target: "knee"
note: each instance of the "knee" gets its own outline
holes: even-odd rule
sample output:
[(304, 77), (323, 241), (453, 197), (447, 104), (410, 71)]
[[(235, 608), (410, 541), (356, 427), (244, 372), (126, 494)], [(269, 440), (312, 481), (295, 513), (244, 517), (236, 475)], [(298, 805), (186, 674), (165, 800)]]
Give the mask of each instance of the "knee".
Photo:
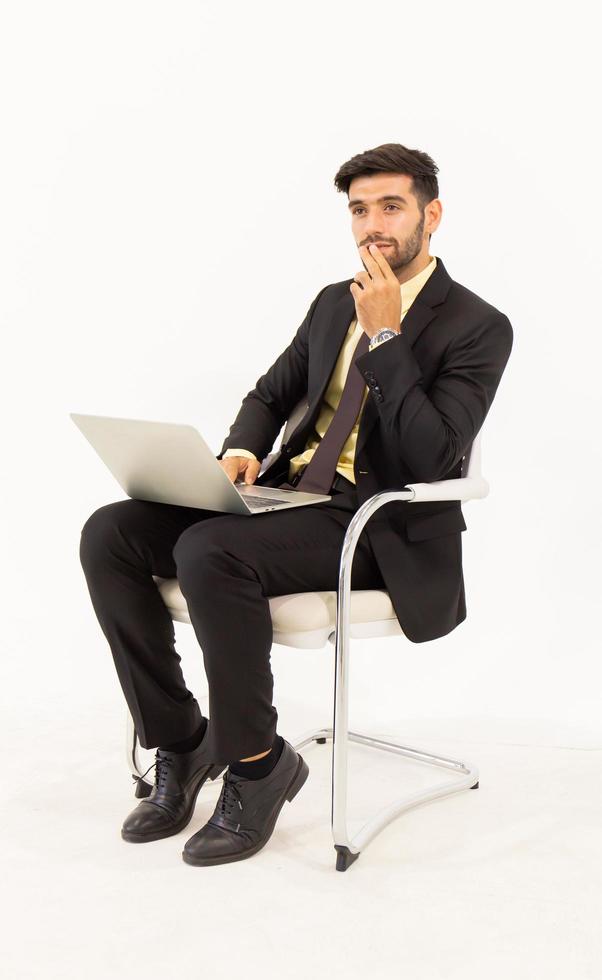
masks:
[(79, 553), (80, 561), (83, 567), (98, 560), (99, 556), (105, 552), (119, 530), (125, 505), (135, 502), (131, 500), (115, 502), (102, 506), (92, 513), (81, 529)]
[(198, 583), (200, 577), (205, 575), (210, 576), (216, 564), (223, 552), (223, 546), (218, 544), (208, 522), (204, 524), (197, 524), (186, 529), (179, 537), (172, 551), (172, 555), (177, 569), (177, 577), (180, 583), (190, 578)]

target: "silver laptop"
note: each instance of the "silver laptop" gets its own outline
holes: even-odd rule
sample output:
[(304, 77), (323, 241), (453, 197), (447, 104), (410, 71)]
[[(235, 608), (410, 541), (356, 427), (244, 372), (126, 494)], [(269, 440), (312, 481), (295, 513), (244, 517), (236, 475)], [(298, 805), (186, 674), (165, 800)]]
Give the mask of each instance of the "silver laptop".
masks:
[(291, 491), (232, 482), (198, 431), (191, 425), (73, 413), (69, 415), (102, 459), (127, 495), (132, 498), (236, 514), (248, 515), (323, 502), (332, 499), (330, 495)]

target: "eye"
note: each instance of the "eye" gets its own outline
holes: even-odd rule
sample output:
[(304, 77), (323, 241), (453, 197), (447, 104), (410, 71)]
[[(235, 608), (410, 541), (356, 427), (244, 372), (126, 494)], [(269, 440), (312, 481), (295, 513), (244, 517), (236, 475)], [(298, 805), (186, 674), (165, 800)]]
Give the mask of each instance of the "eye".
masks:
[[(353, 209), (352, 213), (354, 216), (360, 211), (364, 210), (363, 208), (359, 207), (354, 209)], [(400, 209), (395, 205), (393, 204), (389, 204), (385, 207), (392, 207), (396, 209)]]

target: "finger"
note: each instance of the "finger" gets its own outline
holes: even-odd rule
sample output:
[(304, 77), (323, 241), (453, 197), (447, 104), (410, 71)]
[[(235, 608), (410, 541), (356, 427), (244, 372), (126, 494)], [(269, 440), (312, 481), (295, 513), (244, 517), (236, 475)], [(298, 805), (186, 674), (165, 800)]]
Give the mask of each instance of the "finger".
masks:
[(363, 246), (360, 246), (360, 257), (364, 266), (367, 275), (369, 276), (370, 274), (368, 268), (367, 262), (365, 259), (363, 251)]
[(234, 483), (238, 474), (238, 457), (229, 457), (219, 461), (230, 481)]
[(361, 258), (367, 273), (371, 279), (380, 274), (380, 269), (373, 256), (366, 245), (362, 245), (359, 249)]
[(372, 280), (367, 272), (362, 271), (355, 274), (354, 280), (361, 288), (365, 288), (369, 286)]
[(248, 465), (245, 471), (245, 483), (250, 484), (254, 483), (261, 467), (260, 461), (250, 460)]
[(382, 254), (378, 246), (372, 243), (370, 246), (362, 246), (363, 252), (362, 258), (368, 263), (368, 269), (373, 278), (380, 273), (384, 278), (388, 277), (388, 272), (391, 272), (390, 266)]

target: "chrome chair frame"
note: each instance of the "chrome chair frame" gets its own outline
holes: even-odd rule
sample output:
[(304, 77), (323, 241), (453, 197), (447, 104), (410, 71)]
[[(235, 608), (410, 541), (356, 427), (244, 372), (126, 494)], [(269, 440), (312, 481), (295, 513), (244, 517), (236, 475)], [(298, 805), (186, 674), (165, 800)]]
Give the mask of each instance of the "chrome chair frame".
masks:
[[(470, 763), (458, 761), (349, 730), (348, 718), (350, 635), (350, 588), (353, 559), (358, 540), (368, 520), (381, 506), (396, 500), (412, 501), (415, 495), (413, 490), (404, 491), (381, 492), (370, 498), (358, 509), (348, 527), (343, 543), (337, 595), (336, 629), (334, 634), (335, 652), (335, 687), (333, 727), (317, 730), (299, 738), (293, 743), (298, 750), (313, 740), (321, 742), (329, 738), (333, 740), (331, 825), (337, 858), (336, 870), (345, 871), (370, 841), (399, 814), (415, 806), (465, 789), (478, 787), (478, 769)], [(420, 762), (452, 770), (458, 776), (437, 784), (429, 789), (401, 798), (376, 813), (352, 838), (348, 835), (347, 816), (348, 741), (396, 753)]]
[[(469, 762), (456, 760), (350, 730), (348, 718), (350, 639), (351, 573), (355, 549), (364, 527), (376, 511), (391, 501), (416, 502), (430, 500), (457, 500), (464, 501), (486, 497), (490, 487), (481, 474), (481, 441), (479, 432), (463, 458), (462, 472), (467, 474), (452, 480), (412, 484), (399, 491), (386, 491), (375, 494), (359, 507), (349, 524), (342, 546), (336, 602), (335, 630), (328, 635), (328, 641), (335, 647), (334, 694), (334, 714), (332, 727), (311, 730), (290, 742), (298, 750), (314, 741), (320, 743), (332, 740), (332, 759), (331, 826), (336, 853), (336, 870), (345, 872), (371, 840), (401, 813), (421, 804), (468, 789), (478, 788), (478, 769)], [(397, 754), (421, 763), (445, 769), (453, 773), (453, 777), (424, 790), (400, 798), (379, 811), (351, 837), (347, 826), (348, 749), (349, 741)], [(138, 752), (138, 740), (131, 715), (127, 712), (127, 764), (136, 772), (136, 796), (143, 797), (151, 792), (152, 786), (139, 778), (142, 774)], [(281, 446), (285, 442), (303, 408), (300, 402), (286, 427)], [(270, 454), (263, 462), (261, 472), (265, 470), (276, 454)]]

